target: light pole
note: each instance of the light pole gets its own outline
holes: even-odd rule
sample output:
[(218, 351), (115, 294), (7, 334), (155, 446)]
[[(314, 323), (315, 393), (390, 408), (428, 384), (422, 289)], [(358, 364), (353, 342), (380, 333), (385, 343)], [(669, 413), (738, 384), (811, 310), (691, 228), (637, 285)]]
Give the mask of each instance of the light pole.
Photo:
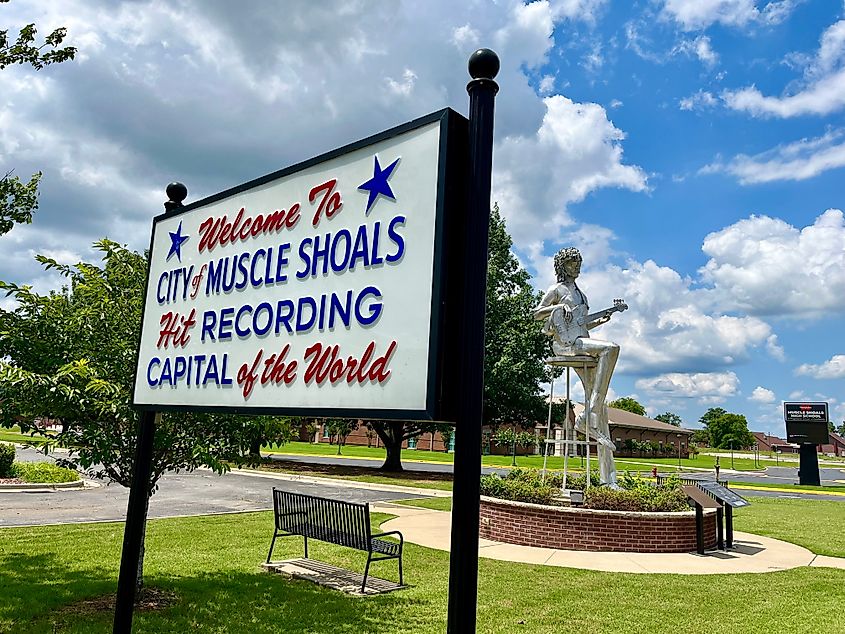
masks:
[(731, 468), (733, 471), (734, 467), (734, 463), (733, 444), (733, 439), (732, 439), (728, 442), (730, 442), (731, 458)]
[(678, 470), (680, 473), (681, 469), (681, 440), (682, 436), (681, 434), (677, 434), (678, 442), (677, 440), (678, 454)]

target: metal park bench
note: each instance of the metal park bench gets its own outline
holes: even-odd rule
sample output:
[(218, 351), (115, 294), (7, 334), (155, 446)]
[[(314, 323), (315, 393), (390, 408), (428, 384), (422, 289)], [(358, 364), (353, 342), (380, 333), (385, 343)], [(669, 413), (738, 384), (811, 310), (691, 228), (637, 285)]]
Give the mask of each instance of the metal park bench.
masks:
[[(315, 539), (367, 552), (368, 556), (361, 589), (364, 593), (371, 562), (398, 558), (399, 584), (403, 585), (402, 553), (404, 540), (399, 530), (372, 535), (368, 503), (360, 504), (289, 492), (273, 488), (275, 530), (267, 560), (269, 565), (276, 539), (280, 536), (301, 535), (304, 539), (304, 557), (308, 559), (308, 538)], [(388, 536), (398, 536), (398, 542), (382, 539)]]

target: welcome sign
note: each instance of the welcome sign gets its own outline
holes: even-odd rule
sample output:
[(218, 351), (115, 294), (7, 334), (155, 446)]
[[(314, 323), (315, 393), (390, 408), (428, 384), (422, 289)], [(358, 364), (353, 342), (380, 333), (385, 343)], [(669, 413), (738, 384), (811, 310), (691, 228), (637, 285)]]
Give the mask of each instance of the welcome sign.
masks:
[(464, 174), (450, 168), (464, 141), (465, 119), (451, 110), (444, 110), (317, 158), (220, 193), (157, 217), (154, 222), (133, 403), (144, 409), (234, 410), (238, 411), (417, 419), (437, 419), (443, 394), (445, 322), (446, 225), (461, 209)]

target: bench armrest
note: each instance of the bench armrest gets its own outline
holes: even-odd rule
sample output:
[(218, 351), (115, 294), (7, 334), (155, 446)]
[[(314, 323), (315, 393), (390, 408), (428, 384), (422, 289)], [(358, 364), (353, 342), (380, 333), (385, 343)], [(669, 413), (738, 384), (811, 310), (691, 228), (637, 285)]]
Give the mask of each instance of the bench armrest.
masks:
[(398, 531), (390, 531), (388, 532), (371, 535), (371, 539), (375, 538), (379, 538), (389, 536), (393, 536), (395, 535), (399, 537), (400, 546), (402, 546), (404, 542), (403, 535)]

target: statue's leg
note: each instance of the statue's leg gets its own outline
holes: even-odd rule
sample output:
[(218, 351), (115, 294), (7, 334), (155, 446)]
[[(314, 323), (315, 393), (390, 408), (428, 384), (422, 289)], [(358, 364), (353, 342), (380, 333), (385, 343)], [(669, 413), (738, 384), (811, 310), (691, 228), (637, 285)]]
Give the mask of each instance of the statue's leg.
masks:
[[(585, 402), (590, 401), (594, 390), (596, 372), (594, 368), (575, 367), (574, 369), (580, 380), (585, 393)], [(576, 420), (575, 427), (579, 432), (584, 433), (584, 426), (586, 423), (586, 410)]]
[(609, 442), (606, 444), (600, 444), (597, 449), (600, 468), (600, 472), (601, 482), (613, 488), (617, 488), (617, 475), (613, 452), (616, 448), (610, 437), (608, 414), (606, 405), (602, 405), (598, 419), (599, 434), (607, 436)]
[[(603, 445), (609, 447), (611, 451), (615, 448), (612, 443), (607, 422), (607, 415), (606, 408), (603, 403), (597, 406), (591, 405), (590, 414), (590, 422), (586, 420), (586, 411), (581, 414), (576, 420), (575, 429), (584, 434), (584, 426), (590, 423), (590, 436), (597, 440)], [(581, 381), (585, 391), (585, 401), (589, 403), (594, 403), (592, 398), (595, 387), (597, 368), (576, 368), (575, 369)]]
[(619, 347), (616, 343), (589, 338), (579, 338), (576, 342), (575, 347), (576, 351), (588, 354), (597, 358), (597, 366), (595, 370), (595, 377), (590, 401), (591, 409), (595, 409), (604, 404), (612, 375), (619, 355)]

